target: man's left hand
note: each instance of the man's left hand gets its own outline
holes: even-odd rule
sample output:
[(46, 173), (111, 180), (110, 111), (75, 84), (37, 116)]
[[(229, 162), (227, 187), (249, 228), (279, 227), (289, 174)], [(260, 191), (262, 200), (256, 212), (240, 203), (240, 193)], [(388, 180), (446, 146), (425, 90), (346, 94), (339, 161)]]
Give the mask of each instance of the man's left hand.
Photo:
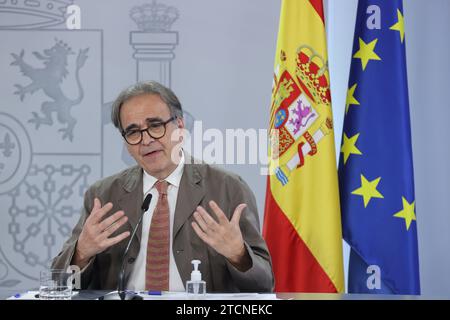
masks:
[(241, 271), (247, 271), (251, 266), (251, 261), (245, 246), (241, 231), (239, 225), (239, 221), (242, 213), (247, 204), (239, 204), (234, 211), (233, 217), (229, 220), (219, 206), (214, 201), (210, 201), (209, 205), (216, 217), (218, 221), (214, 220), (210, 215), (202, 206), (198, 206), (194, 214), (195, 222), (192, 222), (192, 226), (199, 237), (206, 243), (230, 261), (235, 267)]

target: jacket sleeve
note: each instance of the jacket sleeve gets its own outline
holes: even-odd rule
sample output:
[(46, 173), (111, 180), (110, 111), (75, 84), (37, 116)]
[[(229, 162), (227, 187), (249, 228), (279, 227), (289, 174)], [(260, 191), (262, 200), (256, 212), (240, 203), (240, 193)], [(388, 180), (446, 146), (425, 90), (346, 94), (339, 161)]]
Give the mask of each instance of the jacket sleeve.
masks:
[[(71, 237), (65, 242), (61, 251), (53, 260), (52, 263), (51, 268), (56, 269), (62, 269), (67, 270), (71, 264), (73, 256), (74, 255), (77, 243), (79, 237), (86, 220), (90, 213), (93, 203), (94, 198), (93, 193), (92, 186), (86, 193), (84, 199), (84, 204), (81, 213), (80, 218), (78, 222), (72, 231)], [(91, 281), (94, 265), (95, 256), (93, 257), (85, 267), (81, 271), (81, 289), (87, 289)]]
[(270, 255), (266, 244), (260, 233), (260, 226), (258, 213), (255, 198), (252, 192), (248, 186), (240, 177), (236, 182), (237, 185), (231, 187), (234, 189), (230, 209), (232, 213), (237, 205), (241, 203), (248, 204), (241, 215), (240, 226), (245, 245), (251, 259), (252, 264), (251, 268), (244, 272), (240, 271), (227, 261), (227, 267), (235, 283), (242, 292), (272, 292), (274, 287), (274, 278), (272, 270), (272, 265)]

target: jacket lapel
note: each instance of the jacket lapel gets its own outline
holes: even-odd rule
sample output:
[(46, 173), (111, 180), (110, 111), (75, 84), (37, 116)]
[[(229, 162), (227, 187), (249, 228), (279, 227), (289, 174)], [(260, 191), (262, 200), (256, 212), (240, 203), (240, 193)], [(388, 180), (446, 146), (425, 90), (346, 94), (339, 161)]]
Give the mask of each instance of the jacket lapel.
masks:
[[(142, 188), (143, 182), (143, 174), (142, 169), (136, 166), (129, 173), (125, 178), (123, 186), (124, 192), (122, 196), (118, 201), (120, 208), (124, 211), (128, 218), (128, 222), (127, 222), (130, 226), (132, 231), (138, 222), (139, 218), (142, 213), (140, 208), (143, 201), (143, 192)], [(142, 225), (140, 225), (136, 233), (136, 237), (138, 246), (139, 249), (140, 240), (141, 240)]]
[(191, 157), (191, 162), (187, 162), (185, 165), (183, 175), (181, 179), (178, 194), (174, 219), (173, 234), (173, 238), (174, 240), (183, 225), (187, 221), (203, 198), (205, 194), (205, 191), (201, 182), (202, 178), (197, 166), (193, 162)]

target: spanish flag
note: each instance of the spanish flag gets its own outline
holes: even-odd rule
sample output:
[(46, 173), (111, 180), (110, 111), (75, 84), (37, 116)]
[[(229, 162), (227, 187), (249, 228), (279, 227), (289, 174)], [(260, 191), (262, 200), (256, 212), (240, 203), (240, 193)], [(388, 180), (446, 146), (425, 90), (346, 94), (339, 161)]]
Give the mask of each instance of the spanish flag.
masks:
[(322, 0), (282, 0), (280, 21), (274, 71), (270, 119), (270, 173), (268, 177), (263, 232), (272, 257), (276, 292), (340, 292), (344, 291), (340, 209), (331, 102), (323, 8)]

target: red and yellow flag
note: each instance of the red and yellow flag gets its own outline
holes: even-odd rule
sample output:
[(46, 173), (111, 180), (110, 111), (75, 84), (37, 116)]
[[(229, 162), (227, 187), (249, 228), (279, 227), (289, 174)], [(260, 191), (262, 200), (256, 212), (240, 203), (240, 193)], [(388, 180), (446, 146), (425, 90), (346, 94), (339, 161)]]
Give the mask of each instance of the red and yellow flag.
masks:
[(271, 175), (268, 176), (263, 232), (272, 257), (275, 276), (275, 292), (344, 292), (340, 210), (331, 102), (323, 8), (322, 0), (282, 0), (272, 95), (270, 121), (271, 137), (271, 146), (269, 151)]

